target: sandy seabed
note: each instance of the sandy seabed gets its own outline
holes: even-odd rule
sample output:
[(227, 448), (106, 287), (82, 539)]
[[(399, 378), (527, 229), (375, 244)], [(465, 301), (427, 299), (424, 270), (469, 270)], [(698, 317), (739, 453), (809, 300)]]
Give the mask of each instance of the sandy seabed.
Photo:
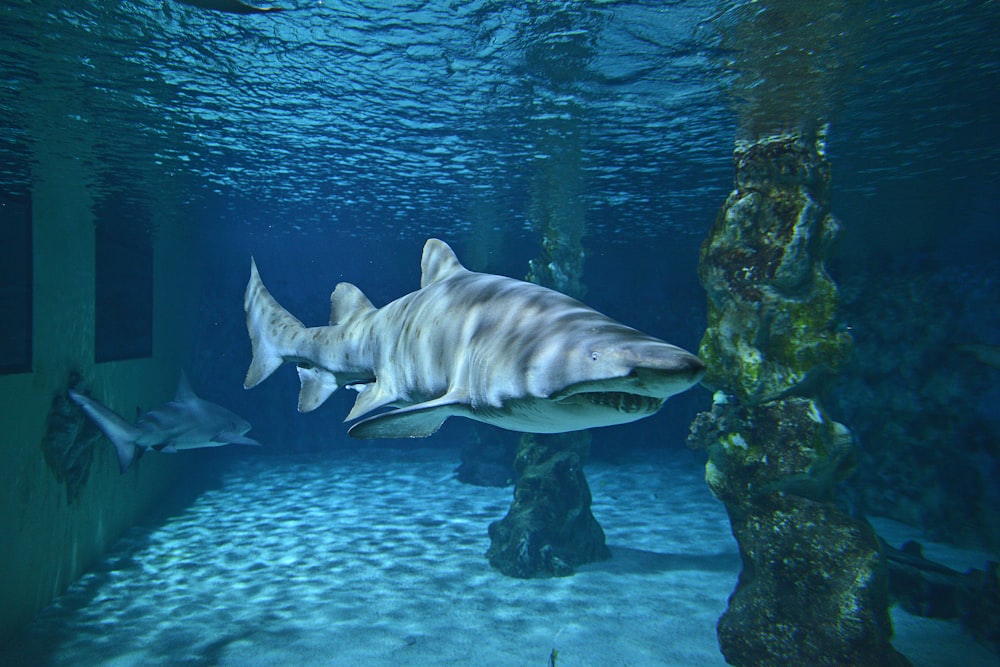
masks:
[[(507, 513), (512, 489), (474, 487), (454, 480), (458, 451), (377, 449), (293, 459), (255, 458), (238, 461), (223, 473), (220, 485), (201, 492), (192, 503), (157, 524), (132, 528), (95, 570), (85, 576), (0, 653), (0, 665), (107, 666), (159, 666), (464, 665), (545, 667), (556, 650), (558, 666), (724, 666), (714, 628), (736, 581), (740, 561), (723, 507), (709, 492), (689, 455), (676, 462), (660, 452), (640, 462), (588, 465), (587, 473), (594, 497), (593, 512), (605, 530), (613, 559), (584, 567), (573, 577), (535, 580), (508, 579), (491, 569), (484, 556), (489, 544), (487, 525)], [(955, 623), (916, 618), (896, 609), (896, 644), (918, 667), (1000, 665), (996, 656), (965, 635)], [(983, 566), (973, 555), (930, 546), (927, 553), (960, 567)], [(898, 525), (881, 521), (877, 526), (892, 543), (914, 536)]]

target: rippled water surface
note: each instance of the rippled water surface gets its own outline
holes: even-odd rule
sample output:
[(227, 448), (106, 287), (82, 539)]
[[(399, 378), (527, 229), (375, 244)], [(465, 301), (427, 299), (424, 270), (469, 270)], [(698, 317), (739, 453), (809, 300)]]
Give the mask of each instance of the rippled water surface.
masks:
[(997, 184), (999, 144), (982, 138), (997, 135), (996, 100), (1000, 82), (997, 35), (1000, 13), (996, 2), (504, 2), (352, 2), (281, 0), (292, 11), (246, 16), (207, 11), (169, 0), (57, 3), (11, 0), (0, 7), (0, 114), (0, 177), (9, 189), (30, 183), (33, 165), (54, 155), (88, 164), (95, 191), (159, 207), (226, 210), (281, 233), (337, 224), (352, 233), (438, 233), (477, 225), (530, 226), (532, 191), (561, 188), (578, 196), (593, 232), (625, 238), (687, 234), (701, 236), (731, 184), (730, 155), (735, 137), (831, 121), (830, 146), (839, 192), (871, 195), (883, 184), (928, 173), (945, 180)]

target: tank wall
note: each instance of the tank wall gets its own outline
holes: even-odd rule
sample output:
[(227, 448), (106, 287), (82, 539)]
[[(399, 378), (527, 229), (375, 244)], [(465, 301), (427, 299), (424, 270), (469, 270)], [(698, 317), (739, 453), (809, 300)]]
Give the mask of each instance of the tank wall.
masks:
[(33, 181), (32, 204), (33, 248), (33, 365), (32, 372), (0, 376), (0, 545), (0, 642), (4, 642), (92, 565), (177, 479), (183, 457), (154, 454), (144, 457), (138, 466), (121, 476), (112, 444), (102, 436), (95, 442), (88, 475), (77, 497), (70, 501), (67, 489), (46, 462), (42, 445), (53, 397), (65, 391), (70, 373), (76, 370), (83, 379), (82, 388), (130, 421), (140, 406), (145, 411), (172, 398), (181, 369), (189, 354), (191, 308), (184, 307), (195, 278), (184, 267), (186, 240), (184, 230), (164, 220), (154, 221), (158, 228), (153, 247), (153, 353), (151, 357), (98, 364), (94, 362), (95, 266), (95, 231), (92, 195), (81, 164), (63, 160), (47, 164), (43, 158)]

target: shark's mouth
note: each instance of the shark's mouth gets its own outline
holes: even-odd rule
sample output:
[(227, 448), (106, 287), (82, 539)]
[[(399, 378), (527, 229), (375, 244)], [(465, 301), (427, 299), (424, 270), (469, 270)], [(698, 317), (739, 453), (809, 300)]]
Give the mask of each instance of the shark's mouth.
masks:
[(628, 414), (652, 414), (660, 410), (666, 399), (624, 392), (581, 392), (570, 396), (558, 402), (570, 402), (583, 402), (597, 407), (609, 409)]

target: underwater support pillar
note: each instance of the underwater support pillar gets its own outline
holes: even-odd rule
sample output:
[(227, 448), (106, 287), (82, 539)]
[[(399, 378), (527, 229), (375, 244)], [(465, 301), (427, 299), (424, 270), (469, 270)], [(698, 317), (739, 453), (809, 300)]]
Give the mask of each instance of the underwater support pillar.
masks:
[[(516, 477), (513, 502), (507, 516), (489, 526), (491, 545), (486, 555), (491, 565), (508, 576), (531, 578), (572, 575), (576, 566), (610, 558), (603, 530), (591, 512), (591, 494), (582, 468), (590, 452), (590, 434), (586, 430), (558, 434), (524, 434), (519, 441), (514, 463)], [(528, 280), (579, 298), (584, 295), (583, 276), (585, 215), (580, 204), (581, 174), (579, 167), (580, 155), (574, 143), (561, 140), (550, 147), (558, 157), (537, 174), (532, 203), (532, 218), (542, 232), (542, 255), (530, 262)]]
[(708, 367), (703, 383), (716, 392), (712, 410), (696, 416), (688, 443), (707, 450), (706, 482), (725, 505), (743, 562), (738, 583), (718, 624), (719, 647), (728, 663), (739, 666), (828, 665), (877, 666), (910, 664), (891, 645), (887, 572), (876, 534), (865, 521), (849, 516), (834, 503), (834, 487), (854, 466), (854, 440), (846, 427), (831, 420), (812, 396), (814, 384), (839, 366), (850, 350), (851, 337), (836, 326), (837, 288), (823, 266), (839, 227), (827, 207), (829, 169), (822, 133), (815, 137), (780, 135), (738, 144), (735, 151), (736, 183), (702, 248), (698, 274), (708, 294), (708, 326), (699, 350)]
[[(506, 575), (521, 578), (535, 578), (572, 575), (577, 566), (610, 558), (603, 530), (591, 512), (592, 497), (585, 476), (583, 466), (589, 455), (591, 438), (588, 430), (554, 434), (523, 434), (518, 444), (514, 465), (516, 477), (513, 502), (506, 516), (488, 527), (491, 544), (486, 556), (492, 566)], [(557, 274), (567, 279), (559, 285), (564, 289), (574, 284), (579, 286), (582, 267), (582, 245), (576, 264), (563, 264), (548, 254), (550, 249), (564, 246), (562, 242), (543, 242), (543, 258), (532, 262), (530, 280), (544, 283)], [(548, 270), (539, 274), (536, 269), (544, 265)], [(576, 267), (577, 271), (565, 270), (567, 266)], [(578, 245), (582, 234), (575, 237)]]
[(491, 543), (487, 556), (491, 565), (505, 575), (521, 578), (532, 578), (573, 575), (575, 566), (610, 558), (603, 531), (590, 511), (591, 494), (583, 472), (583, 465), (589, 452), (590, 434), (585, 431), (557, 434), (524, 434), (519, 445), (514, 465), (518, 477), (515, 487), (513, 504), (504, 519), (492, 523), (489, 528)]

